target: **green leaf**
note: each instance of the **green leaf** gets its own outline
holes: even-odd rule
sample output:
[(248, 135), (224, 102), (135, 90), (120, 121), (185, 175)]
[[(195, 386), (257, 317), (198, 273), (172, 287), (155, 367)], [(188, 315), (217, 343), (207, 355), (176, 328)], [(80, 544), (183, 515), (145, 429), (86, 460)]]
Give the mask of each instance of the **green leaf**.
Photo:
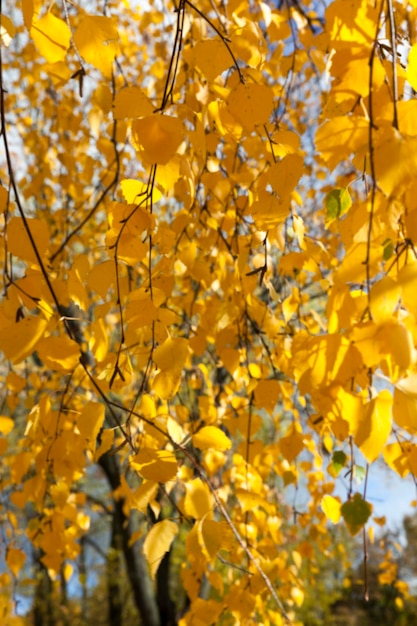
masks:
[(372, 513), (372, 505), (365, 501), (359, 493), (356, 493), (352, 499), (344, 503), (341, 508), (341, 512), (351, 535), (356, 535), (364, 526)]
[(365, 477), (366, 470), (363, 466), (355, 465), (354, 468), (354, 477), (356, 480), (359, 485), (364, 479)]
[(333, 453), (331, 462), (334, 475), (337, 476), (344, 467), (345, 467), (347, 459), (347, 455), (342, 451), (341, 450), (337, 450)]
[(340, 217), (345, 214), (349, 210), (352, 205), (352, 200), (348, 191), (346, 188), (339, 188), (331, 191), (326, 197), (325, 201), (327, 218), (329, 223)]
[(392, 256), (394, 252), (394, 245), (392, 239), (388, 239), (383, 242), (383, 258), (385, 261), (389, 260)]

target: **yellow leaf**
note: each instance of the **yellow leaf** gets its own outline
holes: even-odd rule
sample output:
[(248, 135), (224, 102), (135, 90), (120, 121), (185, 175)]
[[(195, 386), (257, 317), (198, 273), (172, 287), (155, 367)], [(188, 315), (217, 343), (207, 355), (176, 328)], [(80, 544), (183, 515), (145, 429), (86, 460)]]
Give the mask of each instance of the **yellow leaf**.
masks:
[(180, 177), (180, 166), (182, 163), (181, 157), (175, 155), (169, 162), (164, 165), (159, 165), (157, 169), (155, 180), (156, 184), (166, 191), (172, 190), (175, 184)]
[(163, 520), (154, 525), (147, 535), (143, 545), (143, 552), (148, 563), (152, 579), (154, 579), (159, 566), (165, 554), (168, 552), (175, 537), (178, 532), (178, 528), (177, 524), (170, 520)]
[(0, 21), (0, 35), (2, 44), (6, 47), (10, 46), (11, 41), (15, 34), (16, 30), (13, 24), (10, 19), (6, 16), (2, 14)]
[(94, 452), (96, 448), (97, 437), (104, 421), (105, 413), (105, 408), (103, 404), (90, 401), (87, 402), (77, 420), (77, 425), (81, 435), (87, 442), (88, 448)]
[(251, 130), (256, 126), (267, 123), (272, 112), (273, 108), (273, 91), (266, 85), (246, 83), (240, 85), (230, 93), (228, 100), (228, 110), (242, 126)]
[[(122, 194), (128, 204), (144, 204), (146, 199), (150, 197), (148, 185), (140, 181), (133, 179), (125, 179), (121, 181)], [(163, 194), (155, 187), (152, 190), (152, 202), (154, 203), (160, 200)]]
[(402, 478), (408, 474), (410, 470), (408, 459), (408, 455), (403, 450), (402, 444), (397, 442), (386, 445), (383, 451), (383, 457), (388, 466), (398, 473)]
[(341, 153), (340, 147), (345, 145), (349, 147), (350, 152), (356, 152), (362, 147), (366, 145), (368, 140), (368, 135), (369, 123), (364, 117), (343, 116), (334, 118), (326, 122), (317, 130), (315, 142), (317, 151), (331, 170), (344, 158)]
[(131, 458), (130, 462), (131, 466), (139, 472), (143, 478), (160, 483), (166, 482), (174, 478), (177, 472), (178, 466), (174, 453), (166, 450), (155, 450), (148, 448), (142, 448), (139, 453)]
[(179, 119), (174, 117), (158, 114), (154, 114), (135, 121), (132, 125), (132, 132), (135, 146), (142, 154), (147, 163), (152, 164), (166, 164), (173, 157), (177, 150), (183, 139), (183, 128)]
[(388, 354), (387, 359), (390, 359), (391, 363), (390, 376), (393, 382), (408, 369), (415, 359), (415, 353), (412, 333), (404, 324), (396, 323), (392, 323), (388, 322), (382, 326), (383, 334), (381, 338), (383, 341), (384, 351)]
[(417, 401), (417, 374), (412, 374), (405, 378), (404, 378), (396, 384), (396, 388), (402, 392), (409, 397)]
[(10, 433), (13, 429), (14, 425), (14, 420), (9, 417), (1, 415), (0, 416), (0, 432), (6, 435)]
[(4, 213), (6, 210), (8, 204), (8, 200), (9, 196), (8, 191), (4, 186), (0, 185), (0, 213)]
[(179, 444), (183, 441), (184, 437), (184, 431), (180, 424), (172, 417), (168, 415), (167, 422), (167, 429), (168, 433), (171, 438), (175, 443)]
[(414, 260), (407, 263), (400, 271), (398, 275), (398, 282), (401, 288), (402, 298), (403, 303), (410, 313), (417, 317), (417, 300), (416, 295), (417, 273), (417, 261)]
[(51, 12), (47, 12), (42, 18), (32, 23), (30, 33), (38, 50), (45, 58), (50, 63), (55, 63), (64, 59), (70, 44), (71, 34), (66, 22), (54, 16)]
[(392, 410), (393, 400), (389, 390), (383, 390), (380, 394), (369, 403), (365, 409), (364, 415), (355, 436), (355, 442), (369, 463), (373, 462), (383, 450), (391, 432), (392, 418)]
[(202, 450), (213, 448), (220, 450), (227, 450), (231, 448), (231, 441), (222, 430), (214, 426), (205, 426), (198, 431), (192, 438), (193, 444), (198, 448)]
[(17, 577), (26, 560), (26, 556), (24, 552), (18, 549), (11, 548), (6, 551), (6, 561), (9, 568), (12, 572), (15, 577)]
[(335, 524), (339, 522), (341, 515), (341, 504), (340, 500), (329, 495), (324, 495), (321, 501), (321, 507), (324, 513), (329, 520)]
[(261, 230), (267, 230), (281, 223), (285, 222), (289, 215), (289, 206), (281, 203), (275, 195), (267, 191), (261, 190), (258, 194), (258, 199), (252, 203), (248, 210), (254, 221), (257, 228)]
[(81, 352), (78, 344), (67, 336), (55, 337), (57, 336), (50, 336), (41, 339), (37, 345), (37, 351), (40, 358), (46, 366), (54, 370), (64, 372), (69, 372), (75, 369), (79, 363)]
[(398, 304), (401, 294), (401, 290), (399, 285), (394, 280), (386, 276), (372, 286), (370, 294), (370, 305), (372, 317), (375, 322), (379, 324), (392, 319), (393, 314)]
[(408, 63), (406, 73), (407, 79), (413, 89), (417, 92), (417, 44), (414, 44), (410, 49), (408, 55)]
[(299, 607), (303, 604), (304, 600), (304, 592), (298, 587), (292, 587), (291, 590), (291, 597), (297, 606)]
[(217, 76), (227, 69), (232, 65), (233, 61), (228, 51), (223, 43), (218, 39), (211, 39), (213, 40), (198, 41), (193, 50), (195, 64), (210, 82), (214, 80)]
[(159, 486), (157, 482), (151, 481), (144, 481), (132, 495), (132, 499), (131, 501), (132, 507), (140, 511), (144, 514), (146, 514), (147, 508), (151, 501), (154, 500), (157, 495), (158, 490)]
[[(38, 260), (21, 217), (13, 217), (10, 221), (7, 227), (7, 240), (9, 252), (23, 260), (38, 264)], [(37, 250), (43, 260), (48, 250), (50, 236), (48, 227), (45, 221), (37, 219), (27, 218), (26, 222), (29, 228)]]
[(415, 433), (417, 429), (417, 385), (417, 375), (413, 375), (408, 378), (396, 384), (394, 391), (393, 417), (396, 424), (410, 432)]
[(199, 477), (185, 484), (186, 492), (184, 503), (184, 508), (186, 515), (197, 519), (201, 519), (207, 515), (211, 516), (214, 503), (213, 497), (206, 483), (203, 483)]
[(160, 370), (168, 370), (174, 366), (182, 369), (188, 354), (188, 341), (183, 338), (168, 338), (165, 342), (154, 350), (153, 359)]
[[(259, 381), (254, 391), (254, 395), (255, 403), (258, 408), (264, 408), (271, 416), (277, 405), (280, 390), (280, 385), (277, 380), (269, 379), (264, 379)], [(224, 361), (223, 355), (222, 357)]]
[(0, 329), (0, 350), (4, 353), (5, 357), (13, 363), (18, 363), (31, 355), (34, 350), (36, 345), (46, 330), (47, 325), (47, 321), (41, 318), (33, 316), (28, 316), (16, 323)]
[(181, 380), (181, 371), (177, 369), (175, 369), (168, 371), (162, 371), (157, 374), (152, 382), (152, 390), (163, 400), (167, 400), (173, 397), (178, 390)]
[(26, 29), (30, 30), (32, 23), (35, 11), (34, 0), (22, 0), (21, 4), (22, 8), (23, 19)]
[(285, 459), (291, 463), (302, 451), (304, 447), (303, 437), (301, 433), (294, 432), (280, 439), (279, 444), (280, 449)]
[(288, 204), (290, 197), (290, 195), (304, 171), (304, 160), (300, 155), (294, 154), (289, 154), (281, 159), (279, 162), (273, 164), (267, 171), (266, 176), (266, 180), (271, 186), (274, 191), (279, 195), (281, 203)]
[(153, 114), (153, 106), (151, 102), (142, 91), (142, 90), (135, 86), (130, 86), (122, 89), (115, 97), (113, 107), (113, 115), (115, 119), (132, 119), (147, 116)]
[(118, 240), (117, 251), (117, 258), (124, 261), (129, 265), (133, 266), (140, 262), (149, 252), (149, 247), (147, 243), (143, 242), (134, 234), (124, 231)]
[(111, 449), (113, 445), (114, 439), (114, 430), (111, 428), (104, 430), (101, 435), (101, 441), (99, 447), (96, 451), (94, 457), (94, 461), (97, 462), (101, 456)]
[(220, 622), (219, 618), (224, 610), (224, 603), (213, 600), (206, 600), (197, 596), (192, 603), (189, 615), (190, 615), (190, 625), (201, 626), (211, 626), (214, 624), (219, 624)]
[(226, 522), (218, 522), (204, 518), (196, 522), (198, 540), (201, 550), (208, 561), (212, 561), (217, 555), (220, 549), (230, 550), (233, 542), (233, 533)]
[(118, 33), (115, 23), (111, 18), (103, 16), (86, 15), (82, 20), (74, 35), (74, 42), (79, 52), (85, 61), (101, 71), (106, 78), (111, 76), (113, 62), (119, 50)]
[[(387, 196), (391, 196), (396, 191), (403, 185), (411, 183), (417, 176), (417, 137), (403, 137), (397, 130), (391, 127), (381, 129), (377, 135), (377, 144), (374, 151), (376, 176), (378, 184)], [(401, 167), (396, 166), (401, 163)]]
[(100, 318), (90, 324), (90, 337), (89, 346), (92, 353), (97, 363), (104, 360), (107, 355), (108, 351), (109, 343), (109, 338), (104, 324), (103, 319)]

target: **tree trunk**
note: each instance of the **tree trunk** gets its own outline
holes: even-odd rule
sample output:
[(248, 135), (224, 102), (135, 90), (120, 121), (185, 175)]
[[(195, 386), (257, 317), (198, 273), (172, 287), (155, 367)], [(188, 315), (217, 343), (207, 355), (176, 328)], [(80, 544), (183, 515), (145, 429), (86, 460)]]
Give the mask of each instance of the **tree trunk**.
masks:
[(177, 623), (175, 605), (172, 600), (169, 591), (170, 567), (170, 551), (168, 551), (163, 558), (157, 572), (157, 600), (161, 623), (164, 626), (176, 626)]
[(55, 622), (55, 615), (52, 582), (50, 579), (46, 568), (41, 561), (39, 553), (35, 553), (37, 558), (37, 566), (38, 570), (36, 578), (37, 578), (33, 609), (33, 620), (34, 626), (54, 626)]
[[(121, 546), (124, 556), (128, 576), (131, 586), (136, 606), (141, 617), (142, 623), (147, 626), (166, 626), (161, 624), (156, 600), (146, 564), (137, 542), (132, 545), (128, 545), (132, 533), (136, 530), (134, 517), (128, 518), (125, 514), (123, 508), (124, 500), (120, 498), (114, 501), (114, 523), (117, 524), (121, 538)], [(117, 489), (120, 485), (120, 472), (114, 456), (110, 454), (105, 454), (100, 458), (99, 463), (105, 474), (113, 491)]]
[(109, 626), (122, 626), (123, 620), (121, 584), (120, 557), (122, 545), (122, 539), (120, 531), (120, 525), (116, 513), (113, 514), (111, 540), (107, 558), (108, 601), (109, 603)]

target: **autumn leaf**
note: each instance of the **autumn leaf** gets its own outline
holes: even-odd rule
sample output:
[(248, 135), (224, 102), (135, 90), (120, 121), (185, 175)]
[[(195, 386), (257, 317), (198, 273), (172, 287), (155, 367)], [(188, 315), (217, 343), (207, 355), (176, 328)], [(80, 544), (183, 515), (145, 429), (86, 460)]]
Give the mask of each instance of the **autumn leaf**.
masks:
[(150, 115), (153, 113), (153, 107), (151, 102), (147, 97), (142, 90), (135, 86), (123, 88), (115, 97), (113, 105), (113, 114), (115, 119), (133, 119)]
[(214, 448), (218, 450), (227, 450), (231, 448), (231, 441), (222, 430), (214, 426), (204, 426), (192, 437), (193, 443), (197, 448), (204, 449)]
[(154, 579), (159, 566), (166, 552), (168, 552), (173, 541), (178, 531), (178, 526), (172, 520), (162, 520), (154, 525), (147, 535), (143, 547), (143, 552), (146, 558), (150, 568), (151, 576)]
[(130, 461), (131, 466), (135, 469), (145, 478), (156, 482), (167, 482), (175, 477), (177, 470), (177, 462), (174, 454), (168, 451), (163, 450), (159, 451), (147, 448), (142, 448), (139, 453), (133, 456)]
[(74, 34), (74, 42), (79, 52), (85, 61), (101, 71), (105, 77), (110, 76), (114, 59), (119, 49), (119, 38), (117, 28), (114, 21), (108, 17), (96, 15), (85, 15)]
[(4, 327), (0, 329), (0, 349), (9, 360), (13, 363), (19, 363), (33, 353), (36, 345), (42, 337), (47, 327), (47, 321), (39, 317), (31, 316), (27, 316), (18, 322)]
[(186, 484), (186, 493), (184, 501), (184, 507), (185, 513), (191, 517), (198, 519), (201, 519), (212, 514), (213, 504), (213, 499), (208, 487), (200, 478), (197, 478)]
[(183, 132), (182, 125), (179, 119), (174, 117), (164, 115), (154, 114), (135, 121), (132, 125), (132, 131), (135, 147), (141, 151), (145, 160), (151, 164), (166, 164), (175, 154), (183, 138)]
[(322, 499), (321, 504), (322, 509), (327, 518), (335, 524), (340, 520), (341, 514), (341, 505), (340, 500), (329, 495), (325, 495)]
[(273, 106), (273, 93), (271, 89), (265, 85), (245, 83), (247, 84), (241, 84), (230, 93), (228, 100), (228, 110), (244, 128), (252, 129), (256, 126), (267, 122), (272, 112)]
[(79, 363), (81, 354), (80, 347), (75, 341), (66, 336), (61, 337), (51, 336), (41, 338), (36, 347), (39, 357), (46, 365), (52, 369), (63, 372), (71, 372)]
[(66, 23), (48, 11), (43, 17), (33, 22), (30, 32), (35, 44), (39, 51), (49, 63), (55, 63), (65, 58), (68, 49), (70, 45), (71, 33)]
[(355, 441), (369, 463), (373, 462), (379, 455), (382, 451), (386, 443), (391, 432), (392, 420), (392, 408), (393, 400), (389, 391), (383, 390), (378, 396), (371, 401), (365, 409), (363, 416), (358, 426), (355, 436)]
[(14, 548), (9, 548), (6, 553), (6, 561), (7, 565), (12, 572), (15, 577), (17, 577), (26, 560), (26, 554), (22, 551), (18, 549)]

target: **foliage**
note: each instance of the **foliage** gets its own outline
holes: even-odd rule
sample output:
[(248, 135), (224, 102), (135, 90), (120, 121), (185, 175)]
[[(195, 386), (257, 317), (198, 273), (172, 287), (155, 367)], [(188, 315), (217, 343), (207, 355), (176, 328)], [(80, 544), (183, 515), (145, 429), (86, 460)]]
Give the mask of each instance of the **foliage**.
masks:
[[(31, 563), (59, 589), (65, 610), (69, 587), (78, 580), (85, 594), (89, 572), (82, 546), (94, 540), (108, 568), (108, 623), (121, 623), (123, 608), (122, 570), (126, 572), (136, 608), (145, 624), (296, 624), (309, 586), (304, 565), (343, 555), (339, 538), (327, 530), (341, 519), (352, 534), (365, 533), (374, 509), (355, 479), (364, 463), (366, 478), (378, 457), (402, 477), (417, 471), (417, 312), (415, 300), (417, 219), (417, 83), (416, 2), (395, 0), (335, 0), (326, 6), (317, 2), (192, 1), (135, 3), (112, 0), (79, 4), (25, 0), (1, 4), (0, 113), (3, 156), (0, 193), (2, 297), (0, 307), (2, 409), (1, 413), (3, 585), (18, 604), (22, 586), (34, 588)], [(338, 474), (349, 478), (346, 496), (334, 491)], [(98, 546), (92, 528), (100, 518), (107, 528)], [(3, 616), (16, 620), (9, 598), (1, 597)]]

